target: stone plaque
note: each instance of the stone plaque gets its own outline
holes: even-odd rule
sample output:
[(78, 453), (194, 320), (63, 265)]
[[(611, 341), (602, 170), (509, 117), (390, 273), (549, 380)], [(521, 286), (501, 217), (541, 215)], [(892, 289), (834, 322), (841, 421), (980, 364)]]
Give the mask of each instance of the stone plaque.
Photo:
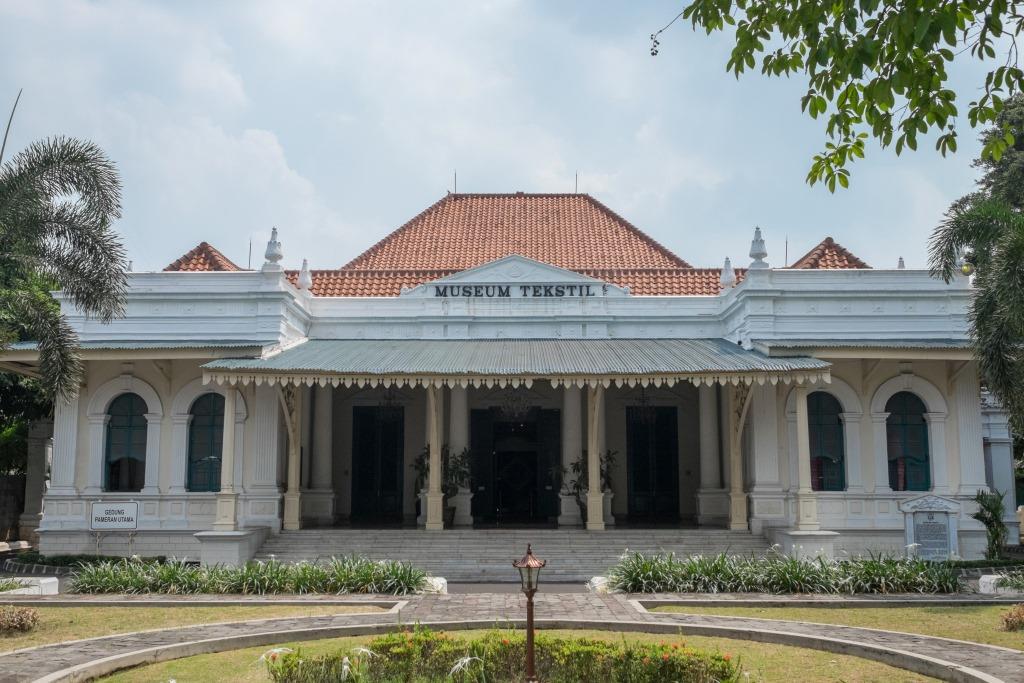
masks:
[(915, 556), (928, 560), (946, 560), (958, 553), (958, 522), (960, 511), (960, 505), (957, 501), (929, 494), (920, 497), (902, 501), (899, 506), (905, 517), (906, 542), (908, 547), (908, 555)]
[(928, 560), (944, 560), (949, 559), (951, 551), (950, 544), (949, 512), (925, 511), (913, 512), (913, 533), (914, 541), (917, 545), (916, 554), (920, 558)]

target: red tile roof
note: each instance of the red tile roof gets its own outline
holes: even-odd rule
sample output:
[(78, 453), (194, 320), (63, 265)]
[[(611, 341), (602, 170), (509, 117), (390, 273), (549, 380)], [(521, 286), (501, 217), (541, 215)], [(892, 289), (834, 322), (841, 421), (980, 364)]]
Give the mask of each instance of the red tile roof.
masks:
[(834, 241), (832, 237), (827, 237), (790, 267), (797, 269), (847, 269), (870, 268), (870, 266), (841, 245)]
[(227, 258), (218, 250), (207, 242), (203, 241), (194, 248), (164, 268), (164, 271), (238, 271), (243, 270)]
[[(338, 270), (312, 270), (314, 296), (349, 297), (398, 296), (403, 288), (410, 288), (513, 254), (517, 254), (631, 289), (632, 294), (657, 296), (718, 295), (721, 269), (692, 267), (599, 202), (586, 194), (449, 194)], [(791, 267), (796, 268), (865, 268), (869, 266), (829, 237)], [(242, 270), (205, 241), (165, 269), (183, 271)], [(286, 272), (293, 285), (297, 281), (298, 271)], [(745, 269), (736, 269), (737, 281), (743, 280)]]
[(464, 270), (513, 254), (517, 254), (559, 267), (577, 271), (614, 266), (622, 268), (690, 268), (688, 264), (592, 197), (585, 194), (449, 194), (344, 266), (341, 270)]

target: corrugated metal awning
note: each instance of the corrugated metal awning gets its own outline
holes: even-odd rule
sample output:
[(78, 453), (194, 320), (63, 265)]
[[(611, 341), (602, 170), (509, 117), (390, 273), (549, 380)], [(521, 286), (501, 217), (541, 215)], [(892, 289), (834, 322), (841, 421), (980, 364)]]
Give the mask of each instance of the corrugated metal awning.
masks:
[(558, 385), (629, 384), (673, 384), (679, 381), (712, 384), (791, 381), (828, 381), (830, 364), (818, 359), (799, 357), (773, 358), (722, 339), (579, 339), (381, 340), (348, 339), (342, 340), (312, 340), (260, 359), (219, 359), (203, 365), (206, 379), (220, 382), (243, 383), (363, 385), (367, 384), (454, 385), (529, 385), (533, 380), (547, 379)]

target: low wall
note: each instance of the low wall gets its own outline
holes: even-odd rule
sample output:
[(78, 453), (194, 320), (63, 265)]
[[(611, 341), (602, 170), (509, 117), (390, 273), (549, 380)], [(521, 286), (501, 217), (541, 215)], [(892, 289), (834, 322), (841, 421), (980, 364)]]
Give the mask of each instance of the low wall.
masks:
[(55, 530), (40, 530), (40, 552), (45, 555), (74, 554), (98, 554), (121, 556), (139, 555), (144, 557), (153, 556), (164, 556), (182, 559), (198, 559), (200, 554), (200, 545), (192, 530), (170, 531), (149, 530), (136, 532), (129, 543), (129, 536), (127, 532), (101, 532), (98, 548), (95, 534), (88, 531)]

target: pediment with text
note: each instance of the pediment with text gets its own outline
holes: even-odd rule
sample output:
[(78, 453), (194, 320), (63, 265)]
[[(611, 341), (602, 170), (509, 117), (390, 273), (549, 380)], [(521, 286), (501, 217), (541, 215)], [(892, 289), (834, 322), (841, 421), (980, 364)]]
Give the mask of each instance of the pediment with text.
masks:
[(628, 289), (574, 272), (517, 255), (511, 255), (485, 264), (407, 289), (403, 289), (401, 296), (434, 298), (527, 299), (580, 299), (600, 297), (620, 297), (630, 295)]

